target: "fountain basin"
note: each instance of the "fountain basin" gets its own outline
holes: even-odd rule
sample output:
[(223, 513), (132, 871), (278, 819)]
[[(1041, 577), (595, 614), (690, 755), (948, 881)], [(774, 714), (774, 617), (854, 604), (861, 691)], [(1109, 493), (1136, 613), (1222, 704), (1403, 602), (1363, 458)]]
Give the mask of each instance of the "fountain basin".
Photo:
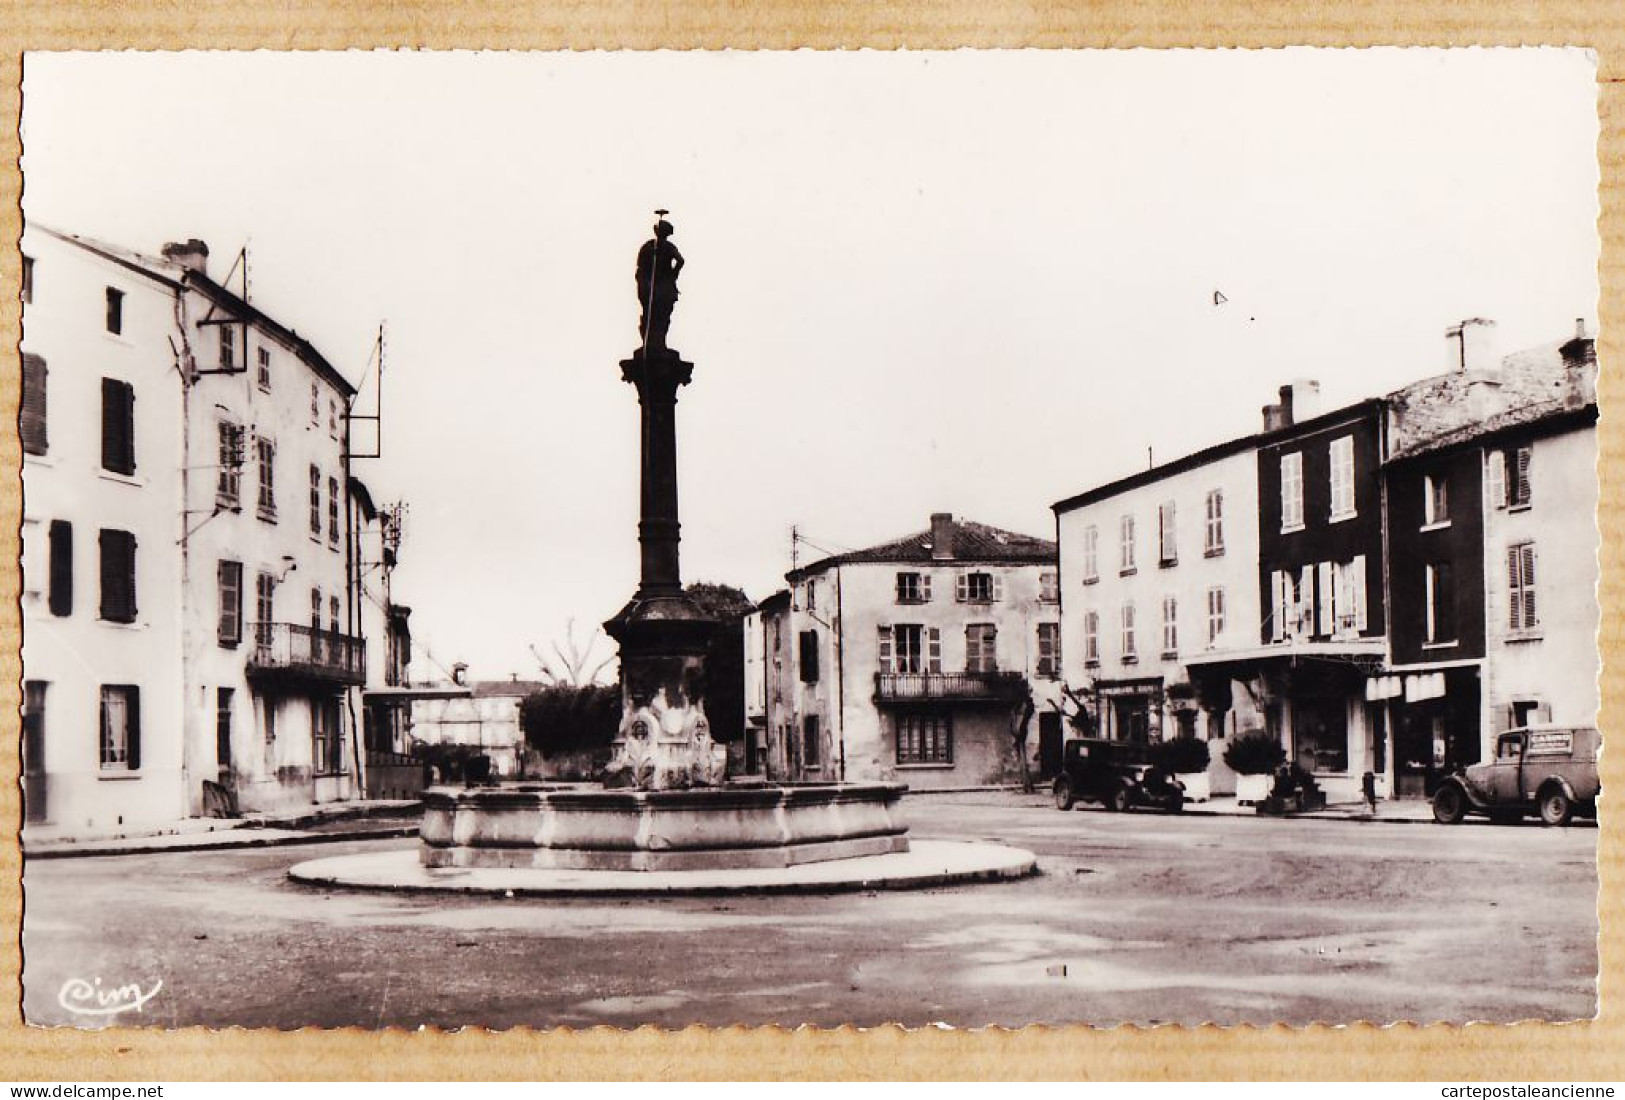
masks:
[(605, 790), (528, 785), (469, 789), (435, 788), (425, 791), (420, 860), (430, 868), (511, 868), (664, 872), (792, 867), (800, 864), (908, 852), (907, 826), (899, 812), (905, 785), (875, 783), (712, 787), (672, 791)]

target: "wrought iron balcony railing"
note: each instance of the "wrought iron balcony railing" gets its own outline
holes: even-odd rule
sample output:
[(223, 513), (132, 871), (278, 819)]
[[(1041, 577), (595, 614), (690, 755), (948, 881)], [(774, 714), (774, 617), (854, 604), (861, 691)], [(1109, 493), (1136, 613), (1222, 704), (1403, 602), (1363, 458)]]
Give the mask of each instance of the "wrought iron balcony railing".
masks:
[(248, 672), (262, 675), (282, 674), (335, 683), (359, 685), (365, 682), (365, 647), (362, 639), (331, 631), (326, 631), (291, 623), (254, 623), (253, 628), (253, 645), (248, 654)]
[(994, 671), (988, 672), (936, 673), (909, 674), (901, 673), (877, 673), (875, 699), (881, 703), (903, 703), (921, 701), (1010, 701), (1024, 697), (1027, 690), (1025, 678), (1020, 672)]

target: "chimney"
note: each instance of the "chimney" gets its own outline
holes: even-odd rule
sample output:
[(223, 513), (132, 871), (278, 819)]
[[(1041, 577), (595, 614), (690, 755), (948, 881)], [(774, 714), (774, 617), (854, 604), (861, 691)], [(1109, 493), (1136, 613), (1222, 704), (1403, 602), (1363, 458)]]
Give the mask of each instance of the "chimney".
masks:
[(1567, 408), (1578, 408), (1597, 402), (1596, 387), (1597, 363), (1594, 337), (1588, 336), (1585, 318), (1577, 318), (1574, 338), (1559, 348), (1565, 370), (1565, 382), (1564, 403)]
[(184, 242), (170, 242), (162, 245), (162, 255), (164, 259), (177, 264), (192, 272), (206, 276), (209, 250), (205, 242), (199, 239), (192, 238)]
[(1470, 318), (1446, 329), (1447, 350), (1450, 370), (1468, 373), (1483, 373), (1499, 375), (1501, 364), (1495, 321), (1483, 318)]
[(1299, 423), (1313, 418), (1320, 413), (1320, 383), (1314, 379), (1299, 378), (1292, 381), (1289, 386), (1283, 388), (1283, 393), (1291, 393), (1288, 403), (1289, 423)]
[(460, 686), (466, 685), (467, 681), (467, 664), (462, 662), (458, 662), (453, 665), (452, 672), (452, 678), (454, 683)]
[(933, 560), (948, 560), (954, 557), (954, 525), (952, 513), (932, 513), (931, 518), (931, 551)]

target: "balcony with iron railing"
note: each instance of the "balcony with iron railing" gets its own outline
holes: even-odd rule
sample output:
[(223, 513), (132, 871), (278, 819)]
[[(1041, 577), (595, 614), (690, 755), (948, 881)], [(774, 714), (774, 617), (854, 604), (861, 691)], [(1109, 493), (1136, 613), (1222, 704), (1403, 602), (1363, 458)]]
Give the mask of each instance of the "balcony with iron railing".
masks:
[(294, 623), (254, 623), (252, 630), (253, 644), (248, 653), (247, 671), (250, 675), (265, 679), (286, 678), (333, 684), (362, 685), (365, 681), (365, 647), (363, 639)]
[(876, 673), (875, 701), (880, 704), (904, 704), (931, 701), (980, 703), (995, 702), (1006, 703), (1025, 698), (1028, 692), (1026, 678), (1022, 673), (1013, 671), (997, 671), (975, 672), (968, 671), (956, 673)]

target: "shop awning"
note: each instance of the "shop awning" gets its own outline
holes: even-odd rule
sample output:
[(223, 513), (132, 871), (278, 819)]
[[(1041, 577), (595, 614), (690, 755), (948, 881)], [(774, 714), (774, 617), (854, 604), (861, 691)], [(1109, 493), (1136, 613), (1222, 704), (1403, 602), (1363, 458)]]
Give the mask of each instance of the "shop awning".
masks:
[(1187, 667), (1212, 668), (1230, 665), (1303, 659), (1342, 661), (1364, 665), (1383, 662), (1388, 648), (1383, 639), (1320, 640), (1298, 640), (1241, 649), (1219, 649), (1192, 655), (1182, 660)]
[(448, 685), (447, 686), (389, 687), (382, 687), (363, 690), (362, 696), (363, 703), (384, 703), (407, 702), (420, 699), (439, 699), (472, 698), (472, 689), (466, 686)]

